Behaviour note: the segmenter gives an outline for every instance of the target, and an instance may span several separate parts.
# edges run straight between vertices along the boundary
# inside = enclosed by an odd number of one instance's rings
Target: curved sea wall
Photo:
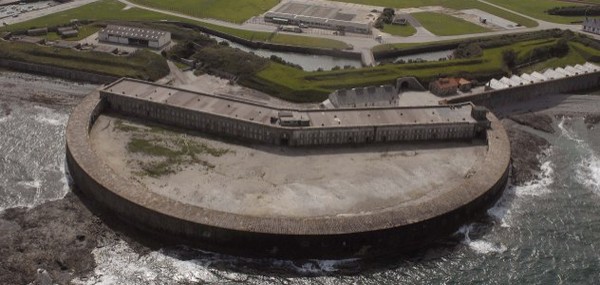
[[[86,195],[123,220],[160,238],[185,242],[203,248],[238,255],[296,258],[366,257],[384,255],[413,250],[439,237],[448,235],[473,217],[480,214],[492,205],[502,192],[507,181],[510,162],[510,144],[506,133],[501,124],[492,114],[487,114],[492,124],[487,133],[488,150],[480,165],[476,165],[460,185],[450,191],[431,194],[421,200],[364,214],[309,217],[255,217],[217,211],[186,204],[158,195],[122,177],[108,166],[93,150],[89,137],[90,129],[105,106],[97,92],[86,98],[72,113],[66,130],[67,161],[70,172],[77,187]]]

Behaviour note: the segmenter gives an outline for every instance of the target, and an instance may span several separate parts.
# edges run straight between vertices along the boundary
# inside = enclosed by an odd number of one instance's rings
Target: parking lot
[[[0,6],[0,19],[9,18],[15,18],[20,16],[21,14],[29,12],[43,9],[57,5],[61,4],[54,1],[42,1],[40,2],[28,3],[24,3],[4,6]]]

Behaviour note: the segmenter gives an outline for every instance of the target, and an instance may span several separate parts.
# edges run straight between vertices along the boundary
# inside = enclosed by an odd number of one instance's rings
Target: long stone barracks
[[[487,109],[474,106],[469,103],[450,105],[411,107],[391,107],[324,109],[293,109],[277,108],[258,103],[220,95],[211,95],[130,79],[121,79],[100,91],[100,96],[106,103],[108,108],[123,114],[151,120],[168,125],[252,141],[278,145],[299,146],[372,143],[412,141],[459,140],[468,140],[483,137],[491,122],[487,118]]]

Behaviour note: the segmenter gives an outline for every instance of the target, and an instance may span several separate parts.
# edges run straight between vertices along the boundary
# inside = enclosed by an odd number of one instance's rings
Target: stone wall
[[[551,94],[569,93],[578,91],[594,89],[600,87],[600,72],[595,72],[558,79],[504,89],[498,90],[492,90],[481,93],[461,96],[450,99],[444,101],[445,103],[454,104],[466,102],[471,102],[476,105],[486,106],[491,109],[498,106],[519,102]]]
[[[95,119],[104,106],[97,93],[89,96],[75,109],[69,120],[66,132],[67,154],[67,163],[74,182],[84,195],[98,202],[101,206],[123,221],[163,239],[176,242],[184,242],[206,249],[238,255],[297,258],[321,258],[370,257],[414,250],[441,236],[449,235],[471,219],[482,213],[495,202],[504,189],[507,180],[510,161],[510,146],[507,135],[501,124],[492,114],[487,114],[493,126],[487,131],[488,150],[480,165],[474,166],[472,175],[465,177],[463,182],[447,193],[432,193],[422,201],[369,213],[346,216],[334,216],[303,218],[287,217],[275,217],[267,218],[226,213],[190,205],[158,195],[133,182],[118,175],[95,154],[89,140],[89,130]]]
[[[24,62],[5,59],[0,59],[0,67],[2,67],[18,71],[40,74],[76,81],[82,81],[97,84],[106,84],[119,79],[116,77],[104,75],[64,68],[48,65]]]

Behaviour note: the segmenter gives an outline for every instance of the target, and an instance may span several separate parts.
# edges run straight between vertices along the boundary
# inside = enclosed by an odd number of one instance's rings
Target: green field
[[[422,12],[418,13],[410,14],[414,17],[429,31],[436,35],[443,36],[458,35],[465,34],[482,33],[492,31],[486,28],[453,16],[440,13],[426,12]]]
[[[277,0],[219,0],[180,0],[176,1],[154,0],[132,0],[131,2],[141,5],[163,10],[167,10],[199,18],[210,18],[239,23],[243,22],[254,16],[264,13],[280,2]]]
[[[477,0],[334,0],[334,1],[372,5],[383,7],[405,8],[429,6],[441,6],[457,10],[468,9],[479,9],[527,27],[534,27],[539,24],[535,21],[504,10],[481,2]],[[536,2],[540,0],[523,0],[519,2]],[[507,0],[506,1],[516,2],[518,1]],[[591,0],[595,2],[599,0]]]
[[[392,35],[406,37],[414,35],[417,31],[416,30],[413,26],[409,25],[408,24],[403,26],[401,25],[396,25],[386,24],[383,29],[380,30],[384,32]]]
[[[153,21],[168,20],[184,22],[209,28],[250,40],[311,47],[345,49],[348,45],[340,41],[328,39],[297,36],[284,34],[275,34],[264,32],[257,32],[226,27],[203,22],[195,21],[137,8],[131,8],[124,11],[125,5],[115,0],[101,0],[80,7],[62,12],[49,15],[28,21],[4,27],[0,30],[13,31],[23,30],[36,27],[56,26],[69,23],[71,19],[104,21],[109,20],[134,21]]]
[[[140,50],[128,56],[117,56],[105,53],[90,51],[77,51],[69,49],[57,48],[25,43],[7,42],[0,41],[0,58],[37,63],[83,71],[119,77],[129,77],[147,80],[157,80],[167,75],[169,71],[166,60],[161,56],[155,53],[145,50]]]
[[[509,9],[541,20],[558,23],[568,24],[575,22],[582,21],[584,17],[571,17],[551,15],[545,13],[545,11],[555,7],[566,6],[575,6],[580,4],[570,2],[554,0],[538,0],[524,1],[502,0],[488,0],[489,2]],[[583,2],[600,4],[600,0],[588,0]]]
[[[303,102],[308,101],[317,102],[326,98],[327,94],[336,89],[372,85],[389,84],[399,77],[406,76],[415,76],[420,80],[426,82],[436,78],[440,75],[466,76],[484,79],[493,76],[501,76],[505,74],[502,61],[502,50],[513,49],[522,57],[535,48],[554,44],[556,39],[542,39],[522,42],[497,48],[485,49],[482,57],[467,59],[408,64],[391,64],[369,68],[316,72],[306,72],[283,65],[272,63],[265,69],[260,72],[251,80],[247,82],[249,86],[257,88],[284,99]],[[552,58],[537,65],[539,67],[563,66],[569,64],[583,63],[587,60],[583,53],[573,47],[583,50],[586,56],[592,55],[600,56],[600,51],[586,47],[579,43],[571,42],[569,54],[562,58]]]

